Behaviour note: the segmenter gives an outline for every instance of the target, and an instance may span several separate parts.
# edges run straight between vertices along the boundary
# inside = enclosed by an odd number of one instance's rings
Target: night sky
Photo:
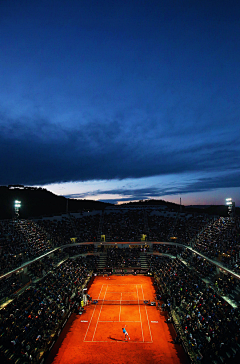
[[[183,204],[225,204],[225,198],[231,197],[240,207],[240,2],[228,0],[151,1],[119,0],[66,0],[0,0],[0,185],[21,184],[32,186],[41,186],[57,194],[75,198],[98,199],[115,203],[143,199],[161,199],[178,202],[181,196]]]

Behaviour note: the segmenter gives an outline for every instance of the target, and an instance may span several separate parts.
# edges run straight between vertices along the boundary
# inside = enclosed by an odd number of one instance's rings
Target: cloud
[[[220,174],[216,176],[201,178],[189,181],[189,183],[182,184],[178,182],[173,186],[163,187],[160,185],[143,188],[119,188],[107,190],[99,190],[101,189],[85,192],[87,193],[78,193],[66,195],[64,196],[68,198],[91,199],[98,196],[105,196],[109,195],[113,196],[109,199],[106,197],[100,200],[113,203],[130,201],[137,200],[158,199],[163,196],[167,196],[184,195],[192,193],[206,192],[213,191],[224,188],[240,188],[240,171],[235,171],[237,172],[226,174]]]
[[[118,200],[157,198],[161,196],[206,191],[239,185],[240,148],[239,107],[239,51],[239,6],[207,4],[189,6],[189,1],[163,6],[160,1],[139,6],[138,1],[110,4],[81,5],[75,0],[72,7],[67,3],[60,6],[50,5],[44,6],[18,6],[2,6],[0,30],[5,36],[0,38],[1,55],[0,60],[0,135],[0,184],[46,185],[65,182],[86,182],[84,190],[94,181],[119,181],[129,178],[135,179],[141,185],[145,177],[159,176],[160,181],[169,179],[170,183],[154,184],[144,188],[134,187],[110,188],[93,191],[68,196],[78,198],[86,198],[102,194],[104,198]]]
[[[240,164],[240,155],[237,140],[238,136],[234,133],[225,140],[216,132],[215,138],[209,137],[208,133],[194,134],[191,128],[178,135],[169,128],[165,130],[165,136],[162,132],[162,125],[157,124],[148,130],[145,123],[136,121],[126,127],[126,123],[119,117],[106,120],[94,119],[87,123],[70,128],[52,123],[45,119],[11,119],[2,113],[0,121],[0,149],[2,172],[0,179],[0,184],[22,184],[35,185],[59,182],[135,178],[195,172],[217,172],[237,169]],[[140,194],[148,194],[143,189]],[[224,183],[229,184],[227,178]]]

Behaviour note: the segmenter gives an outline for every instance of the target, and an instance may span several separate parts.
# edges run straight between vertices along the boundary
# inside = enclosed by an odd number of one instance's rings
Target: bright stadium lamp
[[[21,206],[21,201],[17,200],[15,200],[14,205],[15,213],[16,217],[19,217],[19,210]]]
[[[233,217],[235,213],[235,202],[232,201],[232,198],[226,198],[226,204],[228,207],[228,212],[229,216]]]

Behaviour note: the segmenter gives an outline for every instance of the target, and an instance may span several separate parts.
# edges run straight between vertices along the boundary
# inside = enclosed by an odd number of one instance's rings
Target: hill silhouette
[[[20,218],[24,218],[37,217],[45,215],[50,215],[66,213],[67,211],[72,212],[87,210],[103,210],[107,206],[111,206],[111,204],[92,200],[86,200],[68,199],[62,196],[58,196],[43,188],[39,188],[22,186],[0,186],[0,219],[6,219],[13,218],[15,213],[14,208],[14,200],[21,200],[21,207],[19,213]]]
[[[141,206],[145,207],[150,206],[166,206],[170,211],[180,212],[180,205],[170,202],[162,200],[143,200],[130,202],[120,205],[115,205],[99,201],[87,200],[69,199],[63,196],[58,196],[51,192],[41,187],[30,187],[18,185],[14,186],[8,185],[10,186],[0,186],[0,219],[8,219],[13,218],[15,214],[14,207],[14,200],[21,200],[20,218],[27,218],[43,216],[48,216],[62,214],[67,212],[77,212],[87,210],[103,210],[109,206],[115,206],[115,208],[121,208],[121,206]],[[197,206],[187,206],[181,205],[182,212],[198,213],[221,216],[228,216],[228,211],[227,206],[223,205]],[[240,208],[236,207],[235,211],[237,216],[240,216]]]
[[[180,208],[180,205],[175,203],[174,203],[159,199],[157,200],[151,199],[147,199],[149,200],[142,200],[130,202],[122,204],[120,205],[123,206],[132,206],[136,205],[137,206],[142,205],[147,207],[148,206],[166,206],[167,208],[177,212],[179,212]],[[182,211],[185,211],[185,206],[182,205]]]
[[[206,214],[220,216],[225,217],[229,216],[228,213],[228,207],[225,205],[206,205],[208,206],[202,205],[196,205],[186,206],[182,205],[181,208],[182,212]],[[132,206],[136,205],[137,206],[141,205],[146,207],[150,205],[153,206],[165,206],[170,210],[177,212],[181,211],[180,210],[180,205],[178,204],[162,200],[154,200],[148,199],[150,200],[143,200],[131,202],[123,204],[120,205],[123,206]],[[240,217],[240,208],[236,206],[235,210],[235,214]]]

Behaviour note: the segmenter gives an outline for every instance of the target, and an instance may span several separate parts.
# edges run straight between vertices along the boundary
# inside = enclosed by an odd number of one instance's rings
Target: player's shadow
[[[109,339],[115,341],[126,341],[124,340],[123,340],[111,337],[110,335],[108,338]]]

